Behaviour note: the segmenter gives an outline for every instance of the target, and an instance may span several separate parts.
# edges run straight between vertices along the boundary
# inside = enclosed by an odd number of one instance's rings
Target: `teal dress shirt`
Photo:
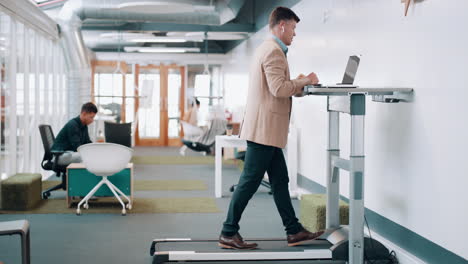
[[[273,36],[274,40],[279,44],[281,48],[285,55],[287,55],[288,49],[288,47],[278,38],[274,35]]]

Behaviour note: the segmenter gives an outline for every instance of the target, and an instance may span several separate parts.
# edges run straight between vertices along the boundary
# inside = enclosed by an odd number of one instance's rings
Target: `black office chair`
[[[55,137],[52,130],[51,126],[44,124],[39,125],[39,130],[44,148],[44,155],[43,159],[41,163],[41,167],[45,170],[54,171],[57,177],[61,177],[62,181],[61,183],[44,191],[42,195],[43,199],[47,199],[51,194],[51,192],[60,189],[66,190],[66,166],[58,165],[58,157],[64,153],[64,151],[52,151],[52,146],[55,140]]]
[[[261,184],[261,185],[265,187],[270,191],[268,192],[271,196],[272,192],[271,189],[271,185],[268,180],[262,179]],[[245,156],[246,152],[244,151],[240,151],[239,153],[238,151],[235,157],[235,158],[244,162],[245,160]],[[236,188],[237,184],[235,184],[231,186],[229,190],[231,191],[229,192],[234,192],[235,188]]]
[[[215,148],[216,136],[218,135],[222,135],[226,133],[227,120],[225,120],[223,115],[223,117],[211,120],[208,129],[204,130],[202,134],[198,138],[190,140],[182,139],[182,143],[189,148],[195,151],[201,152],[205,152],[207,154],[211,154]]]
[[[125,146],[131,148],[131,127],[132,123],[122,123],[104,122],[105,140],[106,142],[120,144]]]

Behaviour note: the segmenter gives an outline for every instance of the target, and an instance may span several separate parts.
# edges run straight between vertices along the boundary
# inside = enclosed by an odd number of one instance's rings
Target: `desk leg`
[[[217,140],[216,139],[215,159],[215,197],[217,198],[221,198],[222,196],[222,148],[221,144],[222,143]]]
[[[69,178],[68,180],[69,170],[67,167],[66,171],[66,175],[61,176],[64,177],[66,177],[66,197],[67,207],[70,208],[71,208],[72,199],[70,197],[68,193],[68,188],[69,190],[68,186]]]
[[[297,131],[295,128],[291,128],[288,136],[287,151],[286,150],[287,158],[287,163],[289,179],[289,187],[290,197],[293,198],[298,198],[297,175],[298,152],[297,145]]]
[[[30,230],[27,230],[26,233],[20,233],[21,244],[22,256],[22,264],[30,264]]]
[[[328,135],[327,158],[327,166],[326,170],[327,174],[327,192],[326,228],[337,228],[340,226],[339,209],[339,199],[340,195],[339,188],[339,169],[332,166],[332,157],[335,156],[340,157],[339,142],[339,112],[328,112]]]
[[[364,263],[363,255],[364,245],[364,235],[363,231],[364,227],[364,165],[364,115],[351,115],[351,144],[350,167],[350,200],[349,198],[350,213],[349,220],[350,218],[349,243],[349,256],[350,264],[359,264]]]

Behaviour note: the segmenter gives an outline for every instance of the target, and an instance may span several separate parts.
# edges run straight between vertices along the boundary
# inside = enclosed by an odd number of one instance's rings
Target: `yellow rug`
[[[153,190],[172,191],[183,190],[181,191],[190,190],[207,190],[207,186],[206,183],[200,180],[135,180],[134,183],[134,191],[149,191]],[[58,181],[42,181],[42,189],[44,190],[49,188],[55,186],[61,182]]]
[[[215,165],[215,160],[214,156],[133,156],[132,161],[134,164],[157,165],[201,165],[210,164]],[[234,164],[235,160],[223,160],[223,164]]]
[[[127,210],[127,214],[174,213],[216,213],[221,212],[217,206],[214,198],[200,197],[191,197],[189,198],[134,198],[133,205],[131,210]],[[49,199],[43,201],[37,208],[25,211],[6,211],[0,210],[0,214],[75,214],[76,212],[77,204],[73,204],[72,208],[68,208],[65,199]],[[122,209],[122,208],[115,198],[109,198],[105,197],[89,202],[89,209],[82,209],[82,214],[96,213],[105,214],[120,214]]]

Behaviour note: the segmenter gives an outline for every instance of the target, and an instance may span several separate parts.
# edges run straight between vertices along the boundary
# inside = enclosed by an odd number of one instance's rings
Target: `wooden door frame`
[[[143,66],[136,64],[135,67],[134,79],[135,83],[135,97],[137,98],[135,101],[135,112],[137,113],[139,106],[139,96],[137,88],[139,85],[139,75],[141,69],[158,69],[160,74],[160,138],[155,138],[141,139],[139,136],[138,124],[135,133],[135,144],[138,146],[181,146],[182,144],[181,140],[183,136],[182,130],[179,130],[179,137],[175,138],[169,138],[168,133],[168,125],[169,121],[168,112],[168,73],[169,69],[179,69],[181,76],[181,85],[179,99],[179,109],[181,114],[180,119],[183,117],[185,109],[185,89],[186,79],[185,73],[186,67],[184,66],[174,64],[166,65],[162,64],[158,65],[151,64]]]
[[[181,65],[171,64],[172,65],[168,65],[168,69],[178,69],[180,73],[181,77],[181,84],[179,98],[179,108],[180,112],[179,121],[179,127],[180,125],[180,120],[183,118],[185,109],[185,85],[186,77],[185,73],[186,67]],[[171,138],[167,137],[168,143],[167,141],[167,146],[181,146],[182,144],[181,140],[183,137],[183,133],[182,129],[179,129],[179,133],[177,138]],[[166,106],[168,105],[166,102]]]
[[[139,119],[136,125],[135,136],[135,146],[162,146],[166,145],[165,143],[165,139],[168,136],[163,133],[168,129],[164,129],[164,125],[163,121],[164,117],[162,112],[160,108],[160,134],[159,138],[153,138],[141,139],[139,135],[139,125],[140,121]],[[136,63],[134,77],[135,85],[134,84],[135,92],[136,99],[135,102],[135,112],[138,116],[139,102],[139,95],[138,91],[140,70],[143,69],[158,69],[160,76],[160,101],[163,97],[163,86],[164,84],[162,71],[159,65],[150,64],[145,66],[142,66]],[[162,100],[159,104],[161,105]]]
[[[169,69],[178,69],[181,75],[181,85],[179,99],[179,106],[180,114],[179,121],[184,116],[185,112],[186,66],[174,64],[166,65],[162,64],[158,65],[151,64],[143,66],[135,63],[134,80],[134,96],[135,100],[134,109],[135,113],[137,113],[139,106],[139,95],[138,91],[139,83],[139,74],[141,69],[158,69],[160,74],[160,96],[161,100],[160,105],[162,106],[160,109],[160,137],[156,138],[140,139],[139,135],[138,124],[136,124],[135,136],[135,144],[138,146],[182,146],[183,131],[179,130],[179,138],[169,138],[168,133],[168,125],[169,121],[168,116],[168,73]],[[96,103],[96,95],[94,83],[95,79],[96,68],[97,66],[117,67],[119,62],[117,61],[105,61],[91,60],[91,102]],[[122,69],[126,74],[122,74],[122,86],[123,92],[121,110],[121,121],[126,123],[126,98],[131,98],[126,95],[126,77],[129,67],[125,62],[120,62]]]

